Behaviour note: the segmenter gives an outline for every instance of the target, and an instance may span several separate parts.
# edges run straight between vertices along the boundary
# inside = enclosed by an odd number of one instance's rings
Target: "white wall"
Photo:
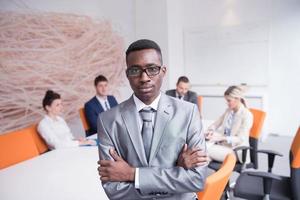
[[[89,15],[94,17],[105,18],[113,21],[114,28],[120,32],[125,38],[126,46],[135,39],[148,38],[157,41],[161,46],[163,52],[164,62],[168,67],[168,72],[162,89],[174,88],[177,78],[186,72],[184,44],[184,31],[201,27],[227,27],[257,23],[266,23],[268,27],[268,56],[268,73],[266,85],[252,86],[248,94],[265,96],[265,101],[263,107],[267,112],[267,117],[265,133],[275,133],[283,135],[293,135],[300,121],[300,96],[299,92],[300,86],[300,58],[299,54],[300,50],[300,0],[294,0],[200,0],[125,0],[121,1],[113,0],[49,0],[45,1],[33,0],[14,1],[2,0],[0,10],[21,10],[32,9],[40,11],[67,12]],[[210,94],[221,95],[228,85],[194,85],[192,89],[201,94]],[[121,91],[119,100],[124,100],[132,93],[128,83]],[[223,112],[219,108],[223,104],[218,106],[208,106],[207,111],[215,114]],[[220,69],[218,73],[222,73],[225,69]]]
[[[156,41],[160,45],[162,52],[164,65],[168,65],[169,61],[168,56],[168,29],[167,14],[166,9],[167,11],[167,5],[166,0],[135,0],[135,40],[142,39],[150,39]],[[161,87],[164,89],[168,87],[168,72]]]
[[[260,107],[267,112],[267,116],[264,129],[264,134],[273,133],[284,135],[293,135],[300,124],[300,95],[299,91],[300,87],[300,80],[298,77],[300,73],[300,56],[298,55],[300,51],[300,0],[294,0],[211,0],[154,0],[150,1],[142,0],[135,1],[136,7],[136,39],[146,37],[154,39],[162,46],[165,62],[168,66],[168,84],[162,89],[174,88],[178,77],[186,73],[185,58],[185,47],[184,34],[186,30],[208,27],[227,27],[249,25],[261,25],[266,26],[268,47],[267,52],[267,60],[265,84],[257,85],[251,85],[247,93],[248,96],[258,96],[263,98],[263,101],[253,99],[249,101],[250,107]],[[200,94],[213,95],[222,95],[228,85],[199,85],[195,84],[192,89],[196,91]],[[206,109],[210,116],[216,116],[222,112],[222,105],[208,105]],[[223,68],[214,73],[225,74]],[[215,102],[223,102],[219,100]],[[201,73],[199,77],[201,80]]]
[[[268,93],[269,97],[269,118],[270,132],[274,133],[294,135],[295,134],[297,127],[300,123],[300,82],[299,76],[300,72],[300,38],[300,1],[296,0],[279,0],[275,1],[272,1],[271,28],[270,62],[269,81]]]
[[[265,129],[265,133],[274,133],[282,135],[293,135],[299,125],[300,119],[300,93],[298,92],[300,88],[300,80],[298,77],[300,73],[300,59],[299,55],[300,49],[300,1],[296,0],[245,0],[241,1],[235,0],[226,0],[222,1],[214,0],[204,0],[200,1],[194,0],[186,0],[183,6],[183,32],[192,28],[207,27],[227,27],[248,24],[255,24],[265,23],[268,27],[268,57],[269,58],[266,85],[250,85],[250,94],[257,94],[265,96],[264,108],[267,112],[267,117]],[[200,94],[222,94],[228,85],[211,85],[207,86],[201,85],[194,85],[193,89]],[[224,73],[225,68],[220,68],[217,73]],[[216,112],[212,106],[210,112]],[[182,38],[177,38],[177,40],[182,40]],[[169,79],[174,80],[174,76]],[[201,78],[201,73],[198,77]]]

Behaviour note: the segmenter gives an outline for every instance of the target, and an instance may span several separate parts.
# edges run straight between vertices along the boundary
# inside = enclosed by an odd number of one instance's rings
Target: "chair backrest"
[[[256,109],[251,108],[249,109],[253,116],[253,123],[252,127],[250,131],[250,137],[254,138],[259,139],[260,135],[261,135],[262,129],[266,115],[266,113],[264,111]]]
[[[257,169],[258,167],[258,159],[256,151],[258,147],[258,141],[261,135],[262,129],[266,115],[267,114],[263,111],[256,109],[251,108],[249,109],[253,116],[253,123],[252,127],[250,131],[249,139],[249,143],[252,148],[252,150],[250,150],[250,157],[251,161],[254,165],[254,168]]]
[[[29,132],[32,136],[38,150],[39,154],[41,154],[47,152],[49,149],[46,143],[42,137],[40,135],[37,130],[37,124],[33,124],[35,125],[31,125],[23,130]]]
[[[205,200],[215,200],[220,199],[222,195],[228,181],[236,163],[236,159],[235,155],[232,153],[227,155],[220,168],[220,169],[211,175],[207,177],[204,189],[203,191],[197,193],[198,199]]]
[[[90,128],[90,126],[89,125],[86,117],[84,108],[80,108],[79,110],[79,114],[82,122],[83,127],[86,133],[87,132],[88,132]]]
[[[36,145],[32,136],[28,131],[24,131],[24,129],[20,129],[22,130],[15,131],[8,133],[0,135],[0,169],[10,166],[23,161],[34,157],[39,155],[39,153],[36,147]]]
[[[300,199],[300,189],[299,191],[300,185],[300,126],[293,140],[290,151],[290,155],[291,173],[291,185],[292,189],[293,199]]]
[[[197,102],[200,113],[201,115],[202,113],[203,99],[203,96],[198,96],[197,98]]]

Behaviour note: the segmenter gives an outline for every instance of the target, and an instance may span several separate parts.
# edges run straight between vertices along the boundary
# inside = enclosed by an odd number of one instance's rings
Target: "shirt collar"
[[[96,94],[96,98],[99,100],[97,101],[104,102],[107,100],[107,97],[104,98],[97,95]]]
[[[157,111],[158,107],[158,105],[161,95],[161,93],[159,93],[159,94],[153,102],[149,105],[147,105],[139,99],[137,98],[135,94],[133,94],[133,99],[136,106],[138,112],[144,108],[146,107],[150,107],[156,111]]]
[[[178,97],[180,96],[178,92],[176,90],[176,98],[180,98]],[[181,96],[180,100],[181,99],[183,99],[185,95]]]
[[[56,116],[55,119],[51,118],[47,113],[45,116],[45,117],[48,121],[55,122],[60,121],[60,120],[59,116]]]

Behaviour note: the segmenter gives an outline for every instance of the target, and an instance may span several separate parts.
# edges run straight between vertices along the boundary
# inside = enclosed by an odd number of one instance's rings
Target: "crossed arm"
[[[109,152],[114,160],[102,160],[98,161],[99,166],[98,169],[101,181],[104,183],[103,186],[106,190],[107,194],[110,190],[112,194],[108,194],[111,199],[121,199],[119,198],[125,199],[128,192],[132,195],[135,194],[136,198],[140,198],[150,196],[146,194],[141,195],[135,187],[134,189],[135,172],[135,168],[131,166],[119,156],[112,147]],[[206,153],[199,149],[188,149],[186,144],[185,144],[178,158],[177,163],[177,169],[168,169],[174,171],[179,169],[183,170],[187,170],[192,169],[199,166],[206,165],[208,161]],[[158,169],[145,168],[151,170],[160,170]],[[121,191],[117,190],[121,189]]]
[[[205,150],[204,137],[196,134],[200,134],[201,127],[200,122],[197,125],[198,120],[192,120],[189,130],[187,141],[178,157],[176,166],[170,168],[156,167],[143,167],[139,168],[139,182],[140,188],[136,189],[134,184],[135,178],[135,168],[131,166],[122,158],[116,152],[118,147],[113,145],[110,135],[107,133],[100,118],[99,135],[100,133],[101,141],[99,148],[100,158],[98,170],[103,187],[110,199],[127,199],[130,195],[130,199],[140,199],[153,197],[153,191],[159,191],[162,195],[166,195],[178,193],[186,193],[199,191],[203,189],[206,176],[206,165],[208,160]],[[195,106],[194,112],[197,111]]]
[[[115,160],[102,160],[98,161],[99,166],[98,169],[100,180],[105,182],[109,181],[114,182],[134,182],[135,178],[135,168],[131,166],[119,156],[115,150],[112,147],[109,151],[111,157]],[[208,161],[207,154],[200,149],[196,148],[188,149],[187,144],[185,144],[178,158],[177,162],[177,166],[186,169],[186,170],[194,168],[199,166],[206,165]]]

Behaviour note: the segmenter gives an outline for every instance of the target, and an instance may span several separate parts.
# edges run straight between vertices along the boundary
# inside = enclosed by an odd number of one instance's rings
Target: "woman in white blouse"
[[[50,90],[48,90],[45,95],[43,102],[43,107],[46,112],[46,114],[43,119],[39,122],[38,127],[38,131],[49,147],[50,149],[54,149],[70,147],[74,147],[82,145],[96,145],[95,141],[91,140],[83,139],[75,139],[72,134],[70,129],[67,124],[63,118],[59,116],[61,114],[63,107],[61,98],[59,94]]]
[[[253,124],[253,118],[252,114],[247,107],[245,100],[243,96],[243,89],[238,86],[231,86],[225,91],[224,96],[227,102],[228,108],[223,115],[210,126],[206,132],[207,145],[208,155],[212,160],[216,160],[222,162],[225,158],[227,154],[233,152],[233,148],[240,146],[249,146],[249,133],[251,128]],[[241,160],[241,153],[238,154],[238,159]],[[246,161],[249,162],[249,154]]]

